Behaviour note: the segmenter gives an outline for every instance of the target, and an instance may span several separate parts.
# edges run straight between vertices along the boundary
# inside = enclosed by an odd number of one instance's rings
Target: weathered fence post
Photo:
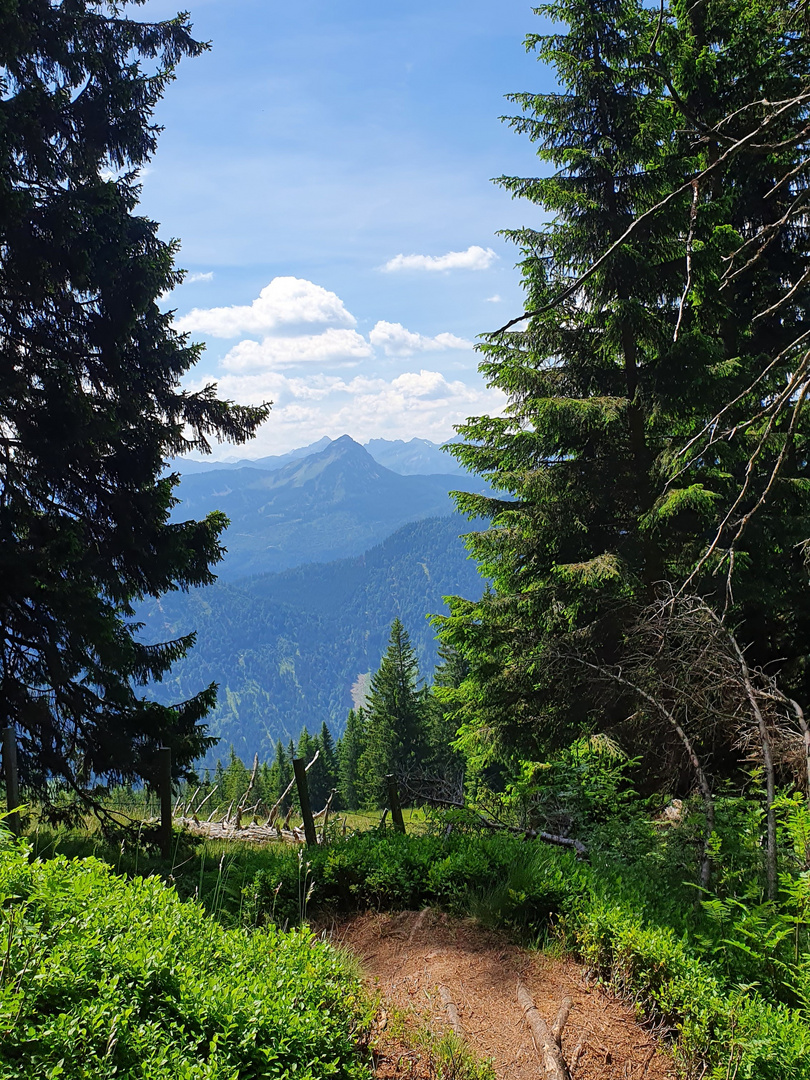
[[[171,855],[172,831],[172,760],[170,747],[160,747],[158,753],[158,782],[161,812],[159,835],[161,852],[163,859],[169,859]]]
[[[406,832],[404,820],[402,812],[396,778],[392,773],[386,776],[388,796],[392,820],[395,830],[403,834]]]
[[[7,807],[9,814],[7,819],[9,827],[15,835],[19,836],[21,831],[20,815],[16,812],[20,804],[17,753],[16,730],[11,726],[4,728],[3,739],[3,763],[6,787]]]
[[[300,758],[293,758],[292,762],[296,784],[298,792],[306,842],[307,846],[315,846],[317,842],[315,826],[309,796],[305,761]]]

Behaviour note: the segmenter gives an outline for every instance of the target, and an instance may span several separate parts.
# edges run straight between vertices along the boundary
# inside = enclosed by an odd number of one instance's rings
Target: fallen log
[[[538,1011],[530,993],[522,981],[517,982],[517,998],[530,1029],[534,1046],[542,1064],[545,1074],[545,1080],[571,1080],[570,1073],[562,1053],[561,1044],[562,1030],[568,1018],[572,1002],[570,998],[564,999],[553,1025],[549,1027]]]

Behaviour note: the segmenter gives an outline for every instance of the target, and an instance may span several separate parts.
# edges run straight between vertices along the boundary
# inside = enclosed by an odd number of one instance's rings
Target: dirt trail
[[[470,920],[456,920],[429,910],[391,914],[366,913],[333,928],[333,939],[347,946],[360,960],[370,986],[380,991],[385,1008],[412,1016],[414,1027],[424,1024],[436,1035],[451,1028],[438,988],[445,986],[455,1002],[471,1050],[480,1058],[491,1058],[498,1080],[537,1080],[542,1074],[515,994],[518,977],[526,983],[542,1016],[551,1024],[564,996],[571,996],[573,1005],[561,1044],[569,1065],[580,1048],[572,1080],[673,1080],[675,1072],[670,1059],[637,1022],[632,1009],[584,981],[582,968],[573,962],[532,955]],[[385,1018],[378,1048],[378,1077],[395,1078],[433,1077],[427,1057],[385,1035]]]

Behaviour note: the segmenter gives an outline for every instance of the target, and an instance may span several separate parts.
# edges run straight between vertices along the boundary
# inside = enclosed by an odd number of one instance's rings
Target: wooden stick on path
[[[459,1039],[466,1042],[466,1034],[460,1019],[457,1006],[448,988],[443,985],[439,985],[439,992],[444,1006],[447,1012],[449,1021],[454,1032]]]
[[[564,999],[551,1029],[539,1013],[529,991],[522,981],[517,982],[517,998],[531,1031],[533,1043],[540,1059],[545,1073],[545,1080],[571,1080],[570,1074],[561,1050],[561,1038],[563,1028],[568,1018],[572,1003],[570,998]]]

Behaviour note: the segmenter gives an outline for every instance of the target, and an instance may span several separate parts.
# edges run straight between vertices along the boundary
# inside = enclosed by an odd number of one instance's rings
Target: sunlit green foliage
[[[538,7],[549,31],[527,36],[527,48],[550,67],[559,83],[549,92],[511,94],[510,126],[533,141],[541,176],[499,178],[500,185],[523,202],[527,226],[505,232],[520,250],[527,318],[484,339],[481,372],[510,399],[504,415],[471,418],[459,429],[465,441],[450,448],[466,466],[490,479],[498,497],[460,496],[460,509],[491,520],[491,528],[471,534],[468,546],[494,585],[481,600],[454,598],[450,619],[438,619],[442,636],[470,663],[462,686],[442,691],[461,726],[463,746],[485,758],[504,744],[526,758],[538,758],[584,731],[613,729],[640,707],[629,695],[605,695],[570,654],[587,652],[599,665],[619,663],[626,654],[625,633],[662,582],[684,583],[720,528],[718,544],[690,587],[716,598],[731,573],[730,614],[754,663],[782,662],[785,680],[805,699],[810,610],[801,545],[810,533],[806,400],[796,387],[797,416],[763,414],[789,386],[804,354],[803,336],[810,295],[806,272],[810,243],[807,219],[789,216],[806,196],[809,179],[805,90],[810,71],[807,28],[789,0],[715,0],[654,5],[643,0],[556,0]],[[725,405],[722,439],[687,447]],[[771,101],[785,104],[761,135],[755,131]],[[778,462],[780,471],[763,506],[757,502]],[[747,139],[746,152],[726,153],[739,139]],[[733,562],[728,547],[739,526]]]
[[[0,1077],[6,1080],[148,1077],[152,1080],[232,1080],[236,1078],[359,1078],[369,1075],[358,1059],[355,1039],[364,1009],[358,980],[333,949],[304,930],[283,933],[271,926],[261,931],[226,930],[192,902],[181,902],[172,889],[153,876],[126,881],[97,859],[29,861],[25,850],[4,841],[0,847],[0,922],[4,942],[0,994]]]

